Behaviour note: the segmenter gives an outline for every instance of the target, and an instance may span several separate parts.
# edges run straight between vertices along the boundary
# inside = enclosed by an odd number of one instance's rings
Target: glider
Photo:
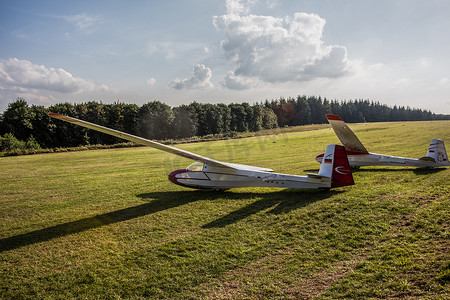
[[[344,146],[347,153],[349,163],[352,168],[363,166],[403,166],[425,168],[430,168],[446,166],[450,166],[443,139],[432,139],[426,156],[417,159],[391,156],[373,153],[369,153],[354,133],[339,116],[327,114],[326,117],[331,125],[336,134]],[[319,154],[315,159],[322,164],[324,154]]]
[[[280,187],[285,188],[328,189],[342,186],[353,185],[354,183],[344,147],[339,145],[328,145],[324,154],[324,162],[321,166],[318,174],[307,174],[304,176],[276,173],[271,169],[219,161],[199,155],[180,149],[126,133],[74,118],[55,113],[48,113],[50,117],[58,119],[94,130],[140,144],[153,147],[182,157],[191,159],[197,161],[184,169],[179,169],[172,172],[168,176],[170,181],[181,186],[193,188],[222,190],[239,187]]]

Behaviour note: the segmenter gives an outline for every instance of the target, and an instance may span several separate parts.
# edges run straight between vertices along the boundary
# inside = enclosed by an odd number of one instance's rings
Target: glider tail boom
[[[347,157],[346,151],[344,146],[336,145],[328,145],[326,149],[318,175],[326,177],[331,177],[332,181],[331,188],[350,185],[354,185],[354,182],[349,163]]]

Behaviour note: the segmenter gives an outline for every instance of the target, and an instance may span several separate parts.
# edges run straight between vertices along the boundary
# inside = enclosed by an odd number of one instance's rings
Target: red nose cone
[[[182,185],[185,186],[183,184],[179,183],[176,177],[176,175],[182,173],[187,172],[187,169],[179,169],[174,171],[173,171],[168,175],[168,179],[173,183],[178,185]]]
[[[324,153],[320,154],[316,156],[316,162],[317,160],[320,164],[322,162],[324,155]]]

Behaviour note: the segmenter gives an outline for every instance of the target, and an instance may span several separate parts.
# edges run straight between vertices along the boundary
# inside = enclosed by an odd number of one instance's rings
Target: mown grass
[[[167,173],[174,169],[184,167],[192,162],[151,148],[140,147],[0,158],[0,252],[0,298],[179,298],[190,299],[251,298],[386,298],[390,297],[445,298],[450,295],[450,212],[450,169],[421,170],[410,168],[366,167],[354,172],[356,185],[324,192],[318,191],[248,188],[231,190],[221,193],[186,189],[172,184],[167,179]],[[330,143],[340,143],[330,128],[311,131],[292,132],[239,139],[178,145],[181,148],[221,160],[273,168],[280,172],[298,174],[317,171],[320,165],[313,160]],[[450,121],[358,124],[350,125],[370,152],[413,157],[425,156],[430,139],[438,137],[450,145]]]

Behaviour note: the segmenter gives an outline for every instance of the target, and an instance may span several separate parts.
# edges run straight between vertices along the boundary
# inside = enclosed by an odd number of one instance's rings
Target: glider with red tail
[[[50,117],[58,119],[104,133],[143,145],[149,146],[186,158],[196,161],[185,169],[175,170],[169,174],[169,180],[174,183],[182,186],[191,188],[223,190],[231,188],[242,187],[279,187],[283,188],[328,189],[342,186],[353,185],[354,183],[344,146],[334,145],[328,145],[324,154],[324,162],[321,166],[318,174],[307,174],[304,176],[276,173],[271,169],[219,161],[167,145],[126,133],[74,118],[54,113],[49,113]]]
[[[425,168],[430,168],[448,166],[450,165],[443,140],[437,139],[432,139],[426,155],[418,159],[399,157],[373,153],[369,153],[354,133],[340,117],[336,115],[327,114],[326,116],[336,134],[346,149],[349,163],[351,167],[372,166],[401,166]],[[320,154],[315,159],[322,164],[323,160],[324,154]]]

